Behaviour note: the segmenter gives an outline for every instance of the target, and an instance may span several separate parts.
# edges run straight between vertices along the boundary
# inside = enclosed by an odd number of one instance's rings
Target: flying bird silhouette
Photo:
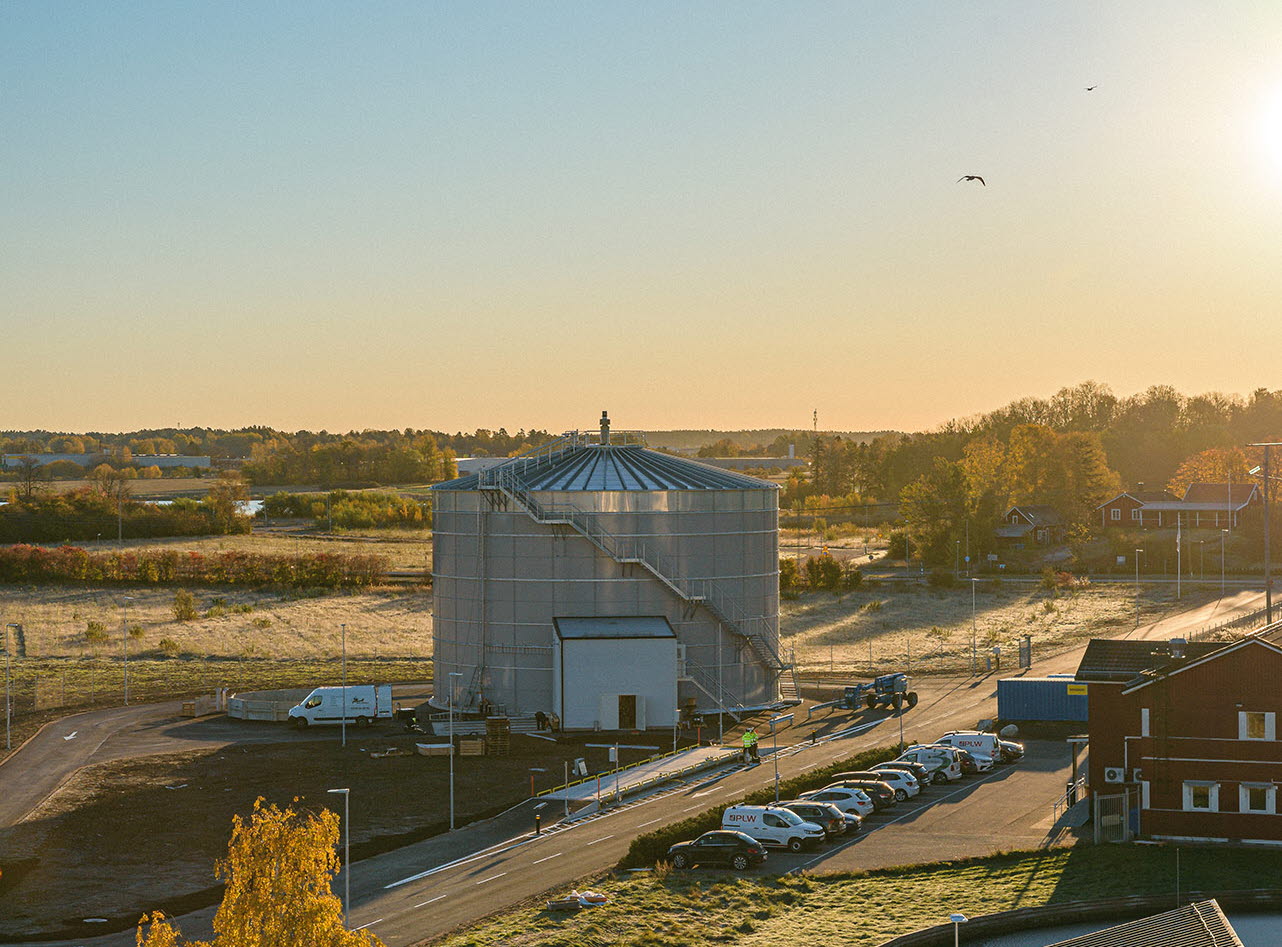
[[[959,178],[957,183],[973,181],[979,181],[981,185],[986,187],[986,182],[982,176],[978,175],[967,174]]]
[[[1095,90],[1098,86],[1097,85],[1093,85],[1085,88],[1085,91],[1091,91]]]

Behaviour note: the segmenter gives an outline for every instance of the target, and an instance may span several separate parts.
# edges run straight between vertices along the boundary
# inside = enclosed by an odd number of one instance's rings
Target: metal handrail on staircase
[[[591,514],[567,503],[545,504],[534,498],[516,472],[524,466],[504,464],[489,471],[486,485],[498,489],[525,510],[535,520],[546,525],[568,525],[607,555],[621,563],[634,563],[642,566],[679,597],[692,604],[705,606],[721,623],[746,640],[765,664],[776,671],[787,666],[781,657],[777,631],[765,617],[748,615],[743,606],[710,579],[692,579],[681,577],[672,567],[665,567],[668,558],[649,549],[645,543],[617,536],[602,527]],[[568,445],[557,450],[570,449]]]
[[[727,689],[721,681],[704,667],[686,659],[683,676],[692,681],[711,698],[716,702],[718,708],[732,714],[738,719],[738,714],[746,710],[746,706],[740,698]]]

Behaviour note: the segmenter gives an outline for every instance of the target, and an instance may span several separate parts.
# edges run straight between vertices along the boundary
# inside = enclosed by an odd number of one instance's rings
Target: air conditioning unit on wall
[[[1142,782],[1144,778],[1142,769],[1138,768],[1134,768],[1131,773],[1131,777],[1130,781],[1135,783]]]
[[[1114,784],[1119,784],[1125,782],[1125,769],[1122,767],[1104,767],[1104,779],[1105,783]]]

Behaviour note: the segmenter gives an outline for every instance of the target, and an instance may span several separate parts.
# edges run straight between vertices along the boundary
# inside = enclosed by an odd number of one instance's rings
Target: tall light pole
[[[127,644],[129,636],[127,618],[127,603],[134,598],[130,596],[125,596],[122,600],[122,640],[124,664],[124,679],[123,688],[124,706],[129,704],[128,649]]]
[[[5,624],[4,633],[5,677],[5,717],[6,747],[7,751],[11,749],[11,716],[10,683],[10,656],[9,635],[10,629],[19,627],[12,623]]]
[[[1135,548],[1135,627],[1139,629],[1140,623],[1140,595],[1139,572],[1139,560],[1143,550]]]
[[[341,744],[345,749],[346,743],[346,721],[347,717],[346,706],[346,689],[347,685],[346,670],[346,623],[340,625],[342,641],[341,652],[341,706],[342,710],[341,727]]]
[[[974,676],[977,672],[977,630],[976,607],[976,590],[978,579],[973,577],[970,580],[972,588],[972,643],[971,666],[971,675]]]
[[[342,870],[344,881],[344,891],[343,912],[344,928],[348,928],[348,914],[350,907],[350,829],[349,806],[350,792],[349,788],[329,789],[327,793],[342,794],[344,798],[344,829],[345,837]]]
[[[1226,529],[1221,529],[1221,594],[1220,598],[1223,599],[1225,592],[1225,539],[1229,531]]]
[[[1270,448],[1274,446],[1282,446],[1282,443],[1274,442],[1261,443],[1248,445],[1252,447],[1262,447],[1264,452],[1262,469],[1263,477],[1264,533],[1264,562],[1266,606],[1266,624],[1272,624],[1272,583],[1270,549],[1270,495],[1272,478],[1270,474]]]
[[[950,915],[950,920],[954,925],[954,941],[955,947],[959,945],[959,925],[968,921],[968,918],[962,913],[954,913]]]
[[[454,738],[453,727],[455,696],[455,681],[449,680],[449,738],[450,744],[449,755],[449,826],[451,832],[455,829],[455,793]],[[462,677],[462,672],[449,672],[448,677],[452,679]]]

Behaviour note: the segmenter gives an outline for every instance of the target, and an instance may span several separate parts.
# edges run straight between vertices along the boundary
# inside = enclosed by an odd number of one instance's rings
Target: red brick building
[[[1282,709],[1282,649],[1275,639],[1282,636],[1282,622],[1232,643],[1194,643],[1097,640],[1090,643],[1075,677],[1089,687],[1089,738],[1088,787],[1095,796],[1132,792],[1131,826],[1133,833],[1151,838],[1282,843],[1282,811],[1279,807],[1278,787],[1282,782],[1282,751],[1277,722]]]

